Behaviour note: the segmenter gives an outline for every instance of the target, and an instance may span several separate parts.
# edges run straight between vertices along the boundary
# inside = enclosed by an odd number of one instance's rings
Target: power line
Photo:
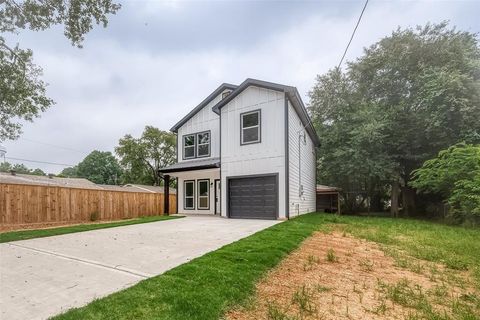
[[[57,145],[43,142],[38,141],[25,138],[19,138],[19,139],[34,143],[40,144],[61,149],[77,152],[82,154],[89,153],[85,151],[78,150],[71,148]]]
[[[361,20],[365,10],[369,1],[370,0],[366,0],[366,1],[359,17],[355,27],[349,41],[341,59],[337,67],[337,69],[339,69],[345,57],[351,43],[355,35],[357,29]]]
[[[68,167],[72,167],[76,165],[69,164],[59,163],[43,161],[34,160],[18,158],[10,157],[5,157],[6,159],[13,160],[30,162],[35,163],[39,163],[46,164],[63,166]]]

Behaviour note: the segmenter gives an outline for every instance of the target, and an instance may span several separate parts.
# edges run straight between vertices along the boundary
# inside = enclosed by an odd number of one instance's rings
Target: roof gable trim
[[[198,105],[193,109],[184,117],[169,130],[175,133],[176,133],[181,126],[183,125],[195,115],[209,103],[225,90],[230,89],[230,90],[234,90],[238,87],[237,86],[232,84],[227,83],[223,83]]]
[[[311,121],[310,117],[307,112],[302,100],[299,95],[298,90],[294,87],[248,78],[241,84],[227,97],[216,104],[211,110],[220,115],[220,109],[226,105],[247,88],[252,86],[283,92],[285,93],[287,99],[289,100],[311,138],[315,146],[320,146],[320,141]]]

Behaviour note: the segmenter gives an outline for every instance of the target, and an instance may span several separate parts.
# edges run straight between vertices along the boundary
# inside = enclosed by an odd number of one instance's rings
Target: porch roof
[[[176,163],[164,168],[158,169],[162,173],[171,173],[176,172],[189,171],[207,169],[216,168],[220,168],[220,158],[211,158],[198,160],[194,160],[181,162]]]

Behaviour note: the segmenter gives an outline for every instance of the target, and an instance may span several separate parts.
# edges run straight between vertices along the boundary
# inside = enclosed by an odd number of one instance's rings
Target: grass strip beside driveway
[[[84,307],[71,310],[53,319],[61,319],[218,319],[227,310],[234,305],[244,302],[254,293],[256,283],[262,275],[281,261],[286,255],[299,246],[303,240],[322,227],[322,216],[317,214],[309,214],[276,225],[177,267],[161,275],[143,281],[132,287],[95,301]]]
[[[25,230],[0,233],[0,243],[46,237],[93,230],[124,226],[145,223],[181,218],[183,216],[148,216],[139,218],[107,223],[100,223],[84,224],[54,228]]]

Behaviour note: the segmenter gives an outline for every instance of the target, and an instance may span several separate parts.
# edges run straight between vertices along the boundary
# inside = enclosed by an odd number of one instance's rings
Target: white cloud
[[[300,20],[284,31],[266,34],[251,44],[246,43],[242,48],[218,47],[210,48],[207,43],[201,48],[189,51],[152,52],[148,47],[132,46],[111,40],[99,39],[87,39],[88,45],[82,50],[72,48],[61,50],[45,47],[34,49],[36,61],[44,67],[46,81],[50,83],[49,93],[58,103],[33,123],[25,124],[23,137],[86,151],[96,149],[112,151],[121,136],[127,133],[139,135],[147,123],[167,130],[222,82],[238,83],[249,77],[257,78],[297,86],[304,98],[314,83],[315,76],[337,65],[361,9],[361,3],[354,3],[359,8],[350,14],[336,17],[320,12],[312,12],[307,18]],[[400,2],[370,2],[346,59],[351,60],[362,53],[362,48],[373,43],[399,26],[405,26],[450,20],[464,29],[475,29],[475,14],[461,2]],[[8,147],[8,156],[22,158],[74,164],[82,160],[82,154],[36,144],[21,139],[17,141],[3,143]],[[39,167],[49,172],[59,172],[61,167],[28,163],[32,167]],[[148,2],[142,10],[160,10],[158,5]],[[263,32],[259,25],[256,32]]]

